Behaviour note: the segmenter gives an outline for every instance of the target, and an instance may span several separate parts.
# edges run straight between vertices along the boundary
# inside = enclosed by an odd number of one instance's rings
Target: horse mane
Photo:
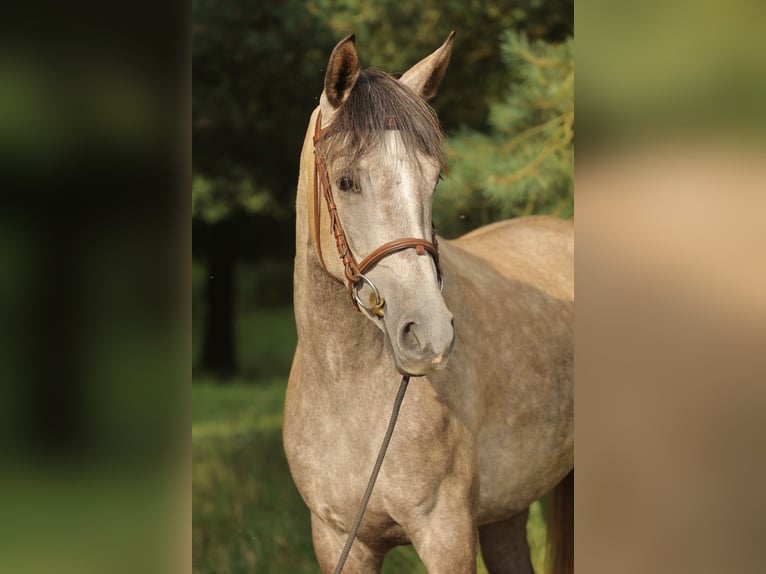
[[[357,80],[346,101],[338,110],[335,117],[321,140],[324,153],[331,160],[342,157],[349,166],[355,166],[359,159],[382,144],[386,130],[397,129],[407,150],[417,150],[429,157],[436,159],[443,168],[446,164],[444,145],[444,135],[434,111],[423,99],[391,75],[378,69],[370,68],[361,71]]]

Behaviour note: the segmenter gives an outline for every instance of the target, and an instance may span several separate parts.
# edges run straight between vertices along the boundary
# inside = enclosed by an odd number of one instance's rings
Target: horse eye
[[[355,184],[352,178],[347,176],[341,176],[336,183],[338,187],[341,191],[356,191]]]

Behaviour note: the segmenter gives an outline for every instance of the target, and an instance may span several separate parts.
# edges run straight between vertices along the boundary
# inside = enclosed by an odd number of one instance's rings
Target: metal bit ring
[[[384,317],[384,312],[383,308],[385,301],[372,281],[368,279],[365,275],[360,273],[358,276],[360,281],[355,284],[352,289],[352,295],[354,300],[358,306],[373,315],[380,317]],[[360,286],[362,282],[367,284],[372,291],[370,299],[371,306],[368,306],[363,303],[358,293]]]

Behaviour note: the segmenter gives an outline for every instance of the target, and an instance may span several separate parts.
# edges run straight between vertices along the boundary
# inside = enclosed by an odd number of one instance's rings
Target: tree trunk
[[[207,312],[201,368],[206,372],[222,377],[231,377],[237,370],[234,324],[234,291],[235,233],[234,225],[229,222],[220,222],[213,227],[208,260],[208,273],[205,297]]]

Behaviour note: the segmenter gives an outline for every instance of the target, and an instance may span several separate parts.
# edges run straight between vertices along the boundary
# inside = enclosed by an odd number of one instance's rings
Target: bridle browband
[[[419,256],[428,252],[432,256],[436,267],[438,283],[442,286],[442,277],[439,261],[438,244],[433,226],[432,227],[432,241],[420,238],[403,238],[388,242],[380,246],[358,262],[348,244],[345,232],[339,218],[324,155],[318,145],[319,141],[329,128],[321,129],[321,109],[317,116],[313,138],[315,166],[313,192],[314,243],[320,263],[325,270],[334,277],[329,271],[323,257],[321,243],[320,184],[328,208],[331,231],[334,235],[338,252],[343,264],[348,289],[357,308],[363,308],[370,313],[380,317],[384,316],[384,300],[376,287],[364,274],[383,258],[403,250],[413,248]],[[365,283],[372,290],[369,307],[365,306],[358,297],[357,287],[361,283]]]

